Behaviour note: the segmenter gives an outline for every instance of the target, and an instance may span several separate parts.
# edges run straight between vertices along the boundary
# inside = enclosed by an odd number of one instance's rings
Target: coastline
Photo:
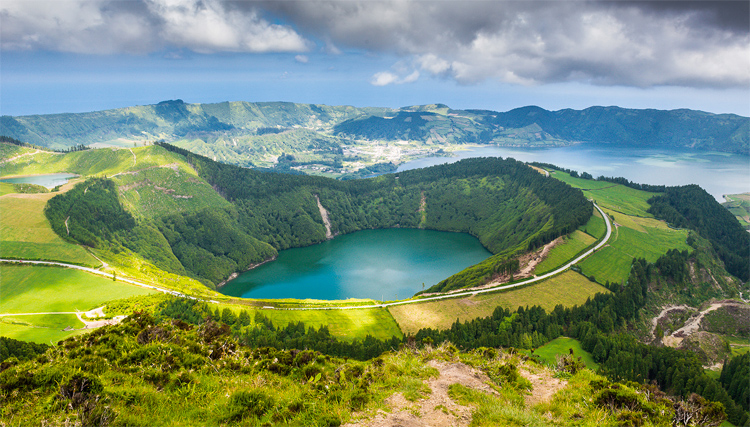
[[[269,262],[273,261],[277,259],[278,255],[274,255],[273,257],[263,260],[262,262],[251,264],[242,272],[249,271]],[[224,286],[229,282],[234,279],[238,277],[240,273],[238,272],[234,272],[225,280],[216,285],[216,290]]]

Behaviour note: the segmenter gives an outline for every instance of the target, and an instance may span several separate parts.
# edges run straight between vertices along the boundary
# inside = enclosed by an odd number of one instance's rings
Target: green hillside
[[[57,251],[70,262],[93,265],[116,276],[111,280],[71,269],[0,265],[2,277],[0,337],[0,423],[111,425],[337,425],[380,417],[410,417],[415,425],[444,416],[447,425],[674,425],[679,416],[700,416],[700,425],[717,425],[726,417],[739,426],[749,422],[742,385],[747,373],[732,361],[718,379],[707,375],[695,353],[644,344],[635,339],[664,304],[698,304],[738,296],[747,286],[726,272],[744,254],[745,240],[734,238],[733,216],[693,187],[662,188],[657,192],[644,191],[642,186],[576,178],[559,171],[548,177],[515,160],[476,159],[362,180],[340,181],[321,177],[273,173],[222,164],[166,143],[142,147],[88,150],[64,154],[4,149],[2,175],[71,171],[84,176],[49,193],[1,195],[0,225],[15,247],[2,243],[3,256],[46,257]],[[537,268],[545,271],[577,254],[602,235],[604,222],[585,198],[593,198],[617,224],[609,244],[572,270],[539,284],[518,289],[390,308],[294,311],[282,308],[315,306],[313,301],[268,302],[226,298],[209,289],[223,278],[282,249],[323,241],[327,235],[369,228],[414,227],[470,232],[495,254],[487,260],[445,280],[432,291],[474,286],[517,267],[517,257],[562,236],[561,242]],[[48,310],[87,310],[103,304],[108,315],[130,314],[121,324],[87,331],[62,329],[83,327],[75,314],[42,314]],[[202,299],[175,298],[121,282],[123,275]],[[8,336],[50,343],[69,337],[50,348],[10,340]],[[180,116],[180,105],[166,105],[161,114]],[[331,230],[326,229],[318,203],[327,211]],[[450,114],[444,106],[433,106],[427,112]],[[585,363],[600,367],[597,375],[583,368]],[[685,228],[673,229],[654,215]],[[525,357],[533,348],[542,358]]]

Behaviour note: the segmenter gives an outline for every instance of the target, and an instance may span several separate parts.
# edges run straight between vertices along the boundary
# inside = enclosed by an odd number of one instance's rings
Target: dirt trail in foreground
[[[473,408],[460,405],[448,396],[448,387],[453,384],[458,384],[487,393],[496,393],[488,384],[492,381],[485,374],[462,363],[454,363],[432,360],[428,364],[439,371],[439,377],[428,380],[427,384],[431,391],[429,397],[415,402],[409,402],[399,393],[395,393],[385,401],[391,409],[390,413],[380,410],[373,419],[345,424],[343,427],[447,427],[453,426],[466,427],[471,423]]]
[[[457,384],[489,394],[498,394],[491,386],[491,380],[487,375],[465,364],[432,360],[427,364],[438,370],[439,376],[426,381],[431,391],[429,396],[416,402],[408,402],[401,393],[395,393],[385,401],[392,412],[379,411],[373,419],[350,422],[342,427],[465,427],[471,424],[474,407],[460,405],[447,395],[450,385]],[[555,393],[567,385],[566,381],[554,378],[551,372],[540,367],[522,368],[518,369],[523,377],[529,380],[533,386],[532,392],[524,399],[528,407],[550,400]]]

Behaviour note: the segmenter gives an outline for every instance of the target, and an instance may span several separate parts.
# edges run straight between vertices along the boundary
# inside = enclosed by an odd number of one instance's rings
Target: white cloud
[[[236,10],[219,0],[152,0],[124,1],[102,0],[4,0],[0,6],[2,50],[48,50],[81,53],[145,53],[167,48],[187,49],[202,53],[225,52],[305,52],[313,45],[289,26],[271,23],[259,16],[256,10]]]
[[[41,50],[86,53],[145,53],[163,50],[184,50],[204,53],[225,52],[299,52],[298,62],[317,42],[323,54],[345,55],[350,51],[395,54],[401,58],[392,70],[373,75],[371,82],[377,85],[405,83],[419,79],[419,72],[468,84],[489,80],[526,84],[571,82],[648,87],[662,85],[688,85],[696,87],[747,87],[750,83],[750,26],[746,2],[500,1],[315,0],[295,1],[149,0],[3,0],[0,4],[0,37],[2,50]]]
[[[415,70],[413,72],[403,77],[393,73],[385,71],[374,74],[371,80],[371,84],[375,86],[384,86],[392,84],[401,84],[412,83],[418,80],[420,75],[419,71]]]
[[[309,62],[309,57],[305,55],[296,55],[295,57],[295,61],[305,64]]]
[[[398,76],[392,73],[388,72],[379,72],[372,76],[371,84],[375,86],[384,86],[398,82]]]

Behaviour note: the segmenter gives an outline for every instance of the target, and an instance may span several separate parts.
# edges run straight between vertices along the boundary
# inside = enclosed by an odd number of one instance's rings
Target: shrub
[[[229,402],[225,410],[226,414],[222,417],[222,421],[227,422],[238,421],[247,417],[247,416],[260,417],[264,415],[274,407],[274,399],[261,390],[254,390],[248,391],[242,390],[234,393],[230,397]]]

